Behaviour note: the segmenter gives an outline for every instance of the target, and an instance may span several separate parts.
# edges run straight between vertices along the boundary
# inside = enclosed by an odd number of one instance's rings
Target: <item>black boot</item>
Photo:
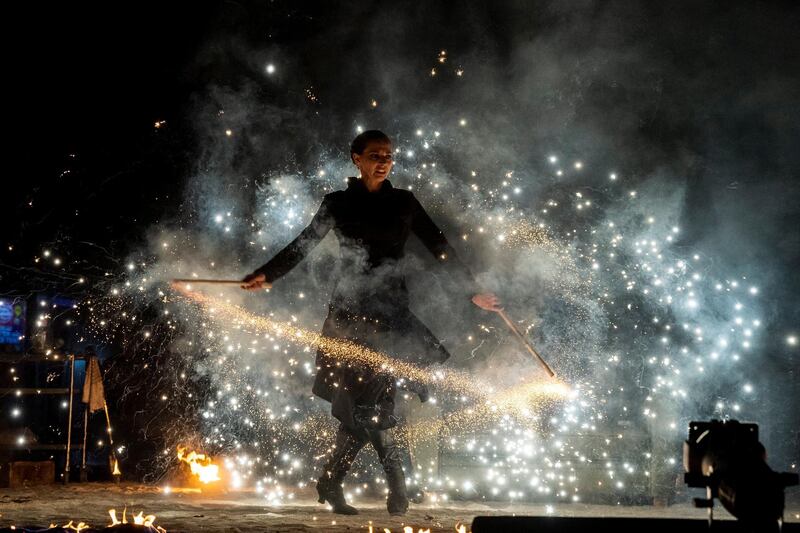
[[[385,472],[389,491],[387,502],[387,511],[394,516],[404,515],[408,508],[409,502],[406,490],[405,478],[399,451],[391,432],[387,430],[375,430],[368,433],[374,448],[378,454]]]
[[[318,502],[323,503],[328,502],[332,507],[332,511],[337,514],[350,515],[356,515],[360,512],[354,507],[346,503],[342,485],[340,480],[328,478],[324,475],[317,481]]]
[[[335,446],[329,459],[323,469],[323,473],[317,482],[318,502],[323,503],[328,502],[332,507],[333,512],[338,514],[353,515],[358,514],[358,510],[346,503],[343,490],[342,483],[347,472],[350,468],[357,454],[364,445],[364,441],[356,438],[341,428],[337,433]]]
[[[409,501],[406,489],[405,478],[399,461],[396,466],[389,469],[385,468],[386,475],[389,488],[389,492],[387,500],[387,509],[390,515],[397,516],[403,515],[408,511]]]

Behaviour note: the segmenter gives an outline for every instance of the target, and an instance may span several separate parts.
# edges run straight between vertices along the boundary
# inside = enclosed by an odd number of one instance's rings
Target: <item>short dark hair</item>
[[[391,143],[390,139],[384,132],[377,130],[368,130],[361,133],[352,141],[350,150],[351,154],[355,153],[361,155],[364,151],[370,141],[379,141]]]

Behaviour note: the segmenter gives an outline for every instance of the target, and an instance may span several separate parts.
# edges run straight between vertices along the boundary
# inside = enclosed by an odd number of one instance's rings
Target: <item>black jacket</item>
[[[332,229],[339,240],[343,274],[337,281],[322,332],[323,336],[348,339],[391,356],[421,365],[444,361],[450,356],[430,331],[409,309],[408,293],[400,263],[408,237],[413,232],[439,262],[455,262],[456,270],[472,295],[477,291],[477,285],[466,266],[459,261],[454,250],[411,192],[395,188],[386,179],[378,192],[370,193],[360,179],[349,178],[347,190],[327,194],[310,224],[288,245],[256,271],[264,274],[270,284],[295,267]],[[394,377],[378,374],[361,365],[343,365],[320,350],[317,355],[318,371],[312,392],[332,403],[332,414],[346,426],[356,429],[366,424],[359,413],[377,411],[378,424],[387,427],[393,426]]]

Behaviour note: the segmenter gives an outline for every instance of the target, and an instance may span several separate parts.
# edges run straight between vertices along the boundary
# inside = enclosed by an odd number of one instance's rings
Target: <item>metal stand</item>
[[[116,484],[120,484],[121,473],[115,451],[113,442],[112,429],[110,421],[109,411],[104,397],[103,402],[103,406],[107,424],[107,428],[110,450],[109,461],[110,459],[110,468],[112,476]]]
[[[106,423],[106,429],[108,436],[110,453],[109,456],[109,470],[112,477],[116,483],[120,482],[121,475],[114,445],[109,410],[104,396],[103,399],[103,407]],[[88,436],[89,416],[92,403],[94,387],[90,386],[86,405],[84,411],[83,449],[80,476],[82,482],[88,481],[88,471],[86,467],[86,452]],[[87,367],[85,379],[89,379],[90,373],[89,365],[92,365],[92,358],[86,360]]]
[[[68,416],[67,435],[65,465],[63,484],[69,484],[70,466],[71,440],[74,394],[74,379],[75,355],[69,355],[70,380],[68,406]],[[85,446],[84,448],[84,455],[85,453]]]
[[[86,467],[86,450],[88,434],[89,409],[89,405],[91,405],[91,398],[92,390],[90,387],[89,398],[89,403],[85,406],[84,411],[84,425],[83,442],[82,459],[80,475],[80,481],[84,482],[88,481],[88,475]]]

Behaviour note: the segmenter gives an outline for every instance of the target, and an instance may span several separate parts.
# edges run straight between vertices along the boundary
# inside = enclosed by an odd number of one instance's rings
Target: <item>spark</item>
[[[419,383],[434,385],[442,389],[469,395],[479,401],[486,397],[484,385],[472,379],[468,374],[449,369],[431,371],[375,351],[351,341],[329,337],[298,327],[290,323],[281,323],[250,313],[242,308],[205,294],[185,289],[185,285],[177,284],[172,288],[203,307],[209,314],[217,319],[233,322],[237,327],[266,333],[274,337],[284,338],[292,342],[317,348],[339,361],[350,364],[367,366],[379,372],[389,373],[395,376],[413,380]],[[563,393],[563,385],[541,389],[553,393]]]

